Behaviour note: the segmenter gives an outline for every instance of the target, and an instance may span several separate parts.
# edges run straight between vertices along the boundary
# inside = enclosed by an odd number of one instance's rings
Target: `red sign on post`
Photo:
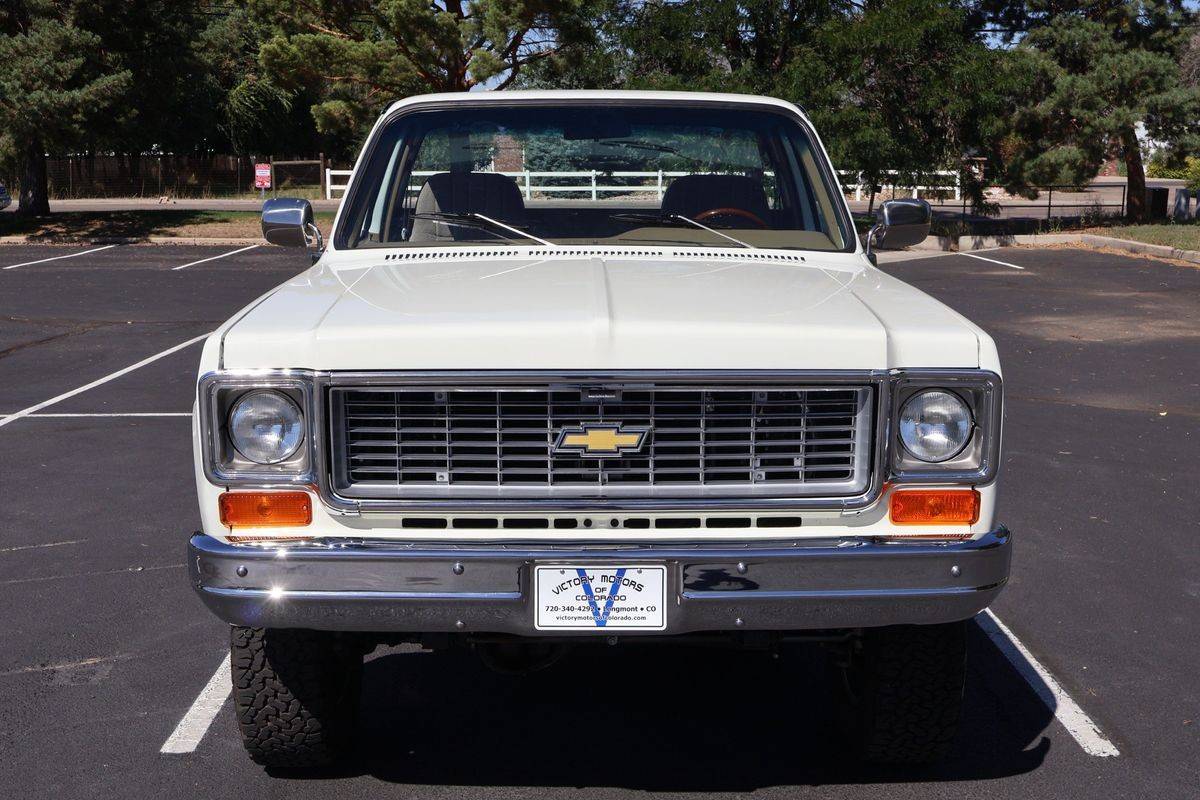
[[[271,188],[271,163],[256,163],[254,170],[255,175],[254,188],[264,189]]]

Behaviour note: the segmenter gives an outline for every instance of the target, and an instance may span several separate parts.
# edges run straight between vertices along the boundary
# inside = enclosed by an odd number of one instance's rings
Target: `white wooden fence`
[[[579,192],[589,194],[592,200],[598,200],[600,194],[638,192],[655,194],[660,201],[665,189],[665,179],[693,174],[685,171],[615,171],[611,172],[583,171],[525,171],[497,173],[516,179],[526,200],[531,200],[533,193],[564,192]],[[601,183],[602,179],[609,178],[639,178],[643,182],[622,185]],[[570,179],[577,182],[561,185],[543,182],[548,179],[555,180]],[[415,172],[414,176],[426,177],[435,173],[429,172]],[[419,190],[420,186],[409,189]]]
[[[497,173],[516,179],[526,200],[531,200],[534,193],[563,192],[585,193],[594,201],[602,194],[635,192],[654,193],[661,201],[667,179],[694,174],[686,171],[618,171],[607,173],[593,171],[539,171],[524,170]],[[923,175],[934,179],[932,183],[912,186],[901,183],[885,183],[881,189],[894,194],[898,189],[911,192],[913,198],[919,197],[921,192],[952,191],[955,200],[961,200],[961,188],[958,171],[935,171]],[[326,199],[333,199],[335,193],[344,194],[354,171],[326,169]],[[838,171],[844,190],[853,189],[855,201],[861,201],[869,189],[861,173]],[[641,179],[640,183],[621,185],[603,183],[608,177],[617,178]],[[413,177],[428,177],[436,171],[415,171]],[[343,183],[334,183],[334,177],[348,179]],[[568,180],[569,182],[563,185],[546,182]],[[419,191],[421,185],[409,186],[410,191]],[[898,175],[891,173],[894,182]]]
[[[894,172],[885,172],[893,182],[881,184],[881,190],[895,194],[897,190],[902,190],[906,193],[911,191],[911,198],[918,198],[921,192],[952,191],[955,200],[961,200],[960,174],[956,171],[933,171],[922,175],[926,178],[933,178],[936,182],[926,185],[912,185],[897,181],[899,174]],[[847,190],[852,188],[855,201],[862,201],[864,194],[869,195],[870,188],[861,173],[839,170],[837,174],[841,180],[844,192],[848,194]]]
[[[563,192],[572,193],[585,193],[593,200],[597,200],[602,194],[635,192],[654,193],[661,201],[668,179],[693,174],[685,171],[618,171],[610,172],[588,171],[525,171],[503,171],[496,173],[513,178],[521,189],[525,199],[530,200],[535,193]],[[340,170],[326,169],[326,199],[333,199],[334,193],[345,194],[353,170]],[[642,179],[638,182],[621,185],[604,183],[606,178],[619,178]],[[413,177],[430,177],[439,171],[413,171]],[[409,186],[410,192],[419,192],[421,183]],[[347,177],[346,183],[335,183],[334,178]],[[549,181],[568,181],[561,184]]]
[[[333,199],[333,193],[336,191],[343,195],[349,186],[349,178],[353,175],[353,170],[338,170],[326,168],[325,175],[326,199]],[[333,177],[346,177],[346,183],[334,184]]]

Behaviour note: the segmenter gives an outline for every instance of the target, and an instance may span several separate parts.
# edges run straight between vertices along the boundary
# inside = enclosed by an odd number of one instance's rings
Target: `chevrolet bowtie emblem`
[[[561,430],[554,448],[555,453],[562,454],[572,453],[581,455],[597,457],[608,457],[634,453],[640,450],[649,432],[649,428],[624,428],[620,423],[601,423],[585,423],[579,426],[565,428]]]

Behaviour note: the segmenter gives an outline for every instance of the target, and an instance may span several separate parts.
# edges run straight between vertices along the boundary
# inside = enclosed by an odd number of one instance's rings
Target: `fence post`
[[[531,200],[531,179],[529,169],[525,167],[523,168],[524,176],[524,188],[525,200]]]
[[[596,176],[596,172],[593,168],[591,171],[591,199],[595,202],[597,199],[597,191]]]
[[[332,192],[331,171],[329,168],[325,168],[323,173],[324,175],[325,197],[328,200],[332,199]]]
[[[954,190],[954,198],[956,201],[960,200],[961,190],[961,173],[957,173],[955,177]]]
[[[660,204],[663,197],[663,172],[660,168],[657,173],[657,194]]]
[[[1048,189],[1047,221],[1050,222],[1052,219],[1052,206],[1053,186],[1048,187]]]

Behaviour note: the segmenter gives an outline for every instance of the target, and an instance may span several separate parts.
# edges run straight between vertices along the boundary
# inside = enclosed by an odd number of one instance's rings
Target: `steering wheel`
[[[769,224],[753,213],[744,209],[733,207],[721,207],[702,211],[693,218],[700,223],[715,216],[733,216],[740,217],[757,225],[763,229],[769,228]]]

